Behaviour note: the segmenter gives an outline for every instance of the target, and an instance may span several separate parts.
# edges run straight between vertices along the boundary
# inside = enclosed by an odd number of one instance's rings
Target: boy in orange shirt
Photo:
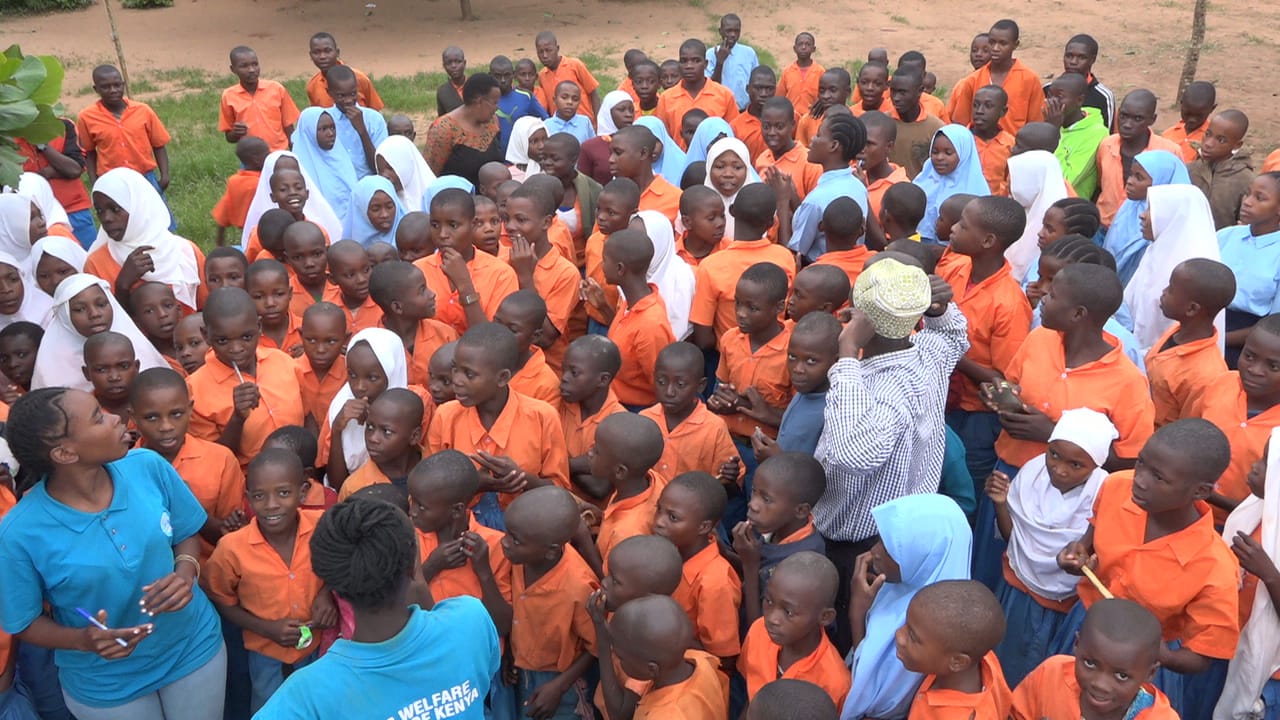
[[[248,262],[243,253],[237,248],[233,247],[213,248],[206,258],[203,267],[204,278],[209,292],[225,286],[244,288],[244,279],[248,266]]]
[[[860,172],[868,193],[868,214],[876,219],[880,217],[884,194],[892,184],[910,182],[905,168],[890,162],[897,139],[897,122],[890,116],[882,112],[875,111],[865,113],[859,117],[866,129],[866,144],[858,159],[858,166],[855,172]]]
[[[666,125],[669,134],[673,137],[680,137],[682,121],[686,112],[695,108],[705,111],[709,116],[719,117],[731,123],[739,114],[738,105],[732,91],[709,77],[706,73],[707,62],[705,43],[695,38],[689,38],[680,45],[678,57],[679,61],[680,83],[668,89],[659,96],[658,104],[654,114]]]
[[[834,622],[836,611],[834,605],[839,578],[835,566],[824,555],[808,550],[789,556],[778,564],[764,595],[765,614],[752,623],[743,641],[739,668],[745,679],[748,702],[753,699],[766,683],[782,678],[805,680],[820,686],[828,693],[836,706],[842,706],[851,685],[851,676],[843,658],[826,635],[825,627]]]
[[[617,177],[603,188],[597,202],[597,227],[588,239],[585,249],[585,276],[579,289],[588,318],[589,333],[605,335],[619,299],[617,288],[606,281],[602,267],[604,242],[609,235],[627,228],[632,217],[638,212],[641,193],[638,184],[625,177]],[[605,308],[598,308],[599,303],[585,302],[587,290],[594,285],[603,290]],[[617,148],[617,139],[624,131],[620,131],[615,137],[613,147]]]
[[[1205,136],[1209,120],[1216,106],[1216,88],[1211,82],[1196,81],[1189,84],[1183,92],[1180,104],[1180,119],[1178,123],[1161,133],[1162,137],[1178,145],[1177,155],[1186,163],[1190,164],[1200,157],[1200,146]]]
[[[1012,702],[1011,694],[993,650],[1005,633],[1005,621],[1000,605],[989,589],[974,580],[947,580],[925,586],[910,600],[905,623],[896,634],[897,655],[907,670],[926,675],[912,703],[908,720],[927,720],[958,717],[1007,718]]]
[[[233,175],[227,179],[224,194],[215,205],[211,214],[216,225],[215,244],[219,247],[226,245],[226,228],[233,226],[243,231],[246,217],[249,207],[253,200],[269,148],[261,138],[246,136],[236,142],[236,155],[242,167]]]
[[[141,368],[132,344],[127,336],[109,330],[89,336],[84,343],[82,372],[84,379],[90,383],[92,392],[105,412],[120,416],[124,424],[129,427],[129,443],[136,442],[137,436],[132,424],[129,405],[129,387]]]
[[[289,93],[278,81],[260,79],[260,65],[256,52],[245,46],[238,46],[230,51],[230,69],[239,82],[222,92],[218,131],[223,132],[227,142],[234,143],[248,136],[261,137],[271,151],[289,149],[291,135],[300,113]]]
[[[246,495],[256,517],[246,526],[222,538],[209,561],[204,583],[210,598],[223,617],[243,629],[252,682],[251,712],[257,712],[280,686],[288,674],[311,663],[317,657],[307,641],[313,629],[335,626],[340,618],[332,596],[312,570],[310,542],[319,515],[298,509],[309,484],[298,456],[286,450],[267,450],[253,459],[246,478]]]
[[[889,73],[887,65],[876,62],[867,62],[859,70],[853,95],[850,100],[851,111],[857,118],[871,112],[881,112],[891,119],[895,119],[897,114],[892,105],[884,102],[889,83]],[[921,95],[922,102],[929,95]],[[923,109],[928,113],[928,108]]]
[[[741,601],[741,582],[735,570],[720,553],[713,534],[723,515],[728,498],[720,482],[709,474],[695,471],[678,475],[668,483],[659,497],[653,532],[671,541],[679,551],[684,561],[681,584],[673,596],[694,624],[696,639],[706,651],[717,657],[726,673],[731,671],[739,654],[738,611]]]
[[[273,259],[265,258],[253,262],[246,273],[246,288],[257,309],[260,327],[259,343],[261,347],[280,350],[295,358],[301,357],[303,353],[302,341],[299,330],[300,320],[290,312],[292,292],[288,270],[283,264]]]
[[[826,236],[827,251],[820,256],[811,267],[830,266],[841,271],[847,276],[849,287],[853,286],[872,253],[866,245],[858,242],[866,232],[866,225],[861,207],[852,197],[839,197],[832,201],[824,211],[819,226],[820,231]],[[838,309],[848,302],[848,293],[846,289],[843,300],[834,309]],[[804,314],[792,315],[792,319],[798,321]],[[801,275],[797,275],[795,284],[798,290]]]
[[[680,217],[685,230],[676,240],[676,254],[692,268],[696,268],[704,259],[728,246],[729,241],[724,237],[726,226],[726,213],[720,194],[715,190],[704,185],[695,185],[682,193],[680,200]]]
[[[608,283],[618,286],[623,296],[618,313],[610,322],[608,337],[619,347],[623,365],[614,379],[614,390],[622,404],[636,412],[654,402],[655,398],[653,377],[658,353],[675,340],[663,301],[655,285],[648,283],[646,275],[654,253],[653,245],[643,231],[628,229],[613,233],[605,242],[603,252],[603,272]],[[597,292],[591,300],[598,301],[603,298]]]
[[[323,232],[319,226],[306,220],[290,224],[284,233],[284,260],[291,271],[290,281],[293,292],[290,308],[291,314],[300,317],[308,307],[322,299],[327,289],[327,243]]]
[[[977,90],[994,84],[1005,90],[1008,100],[1008,112],[1000,121],[1000,126],[1011,134],[1016,134],[1017,130],[1027,123],[1043,120],[1044,93],[1038,74],[1012,55],[1020,44],[1020,32],[1017,23],[1009,19],[1003,19],[996,22],[987,33],[991,59],[985,65],[963,79],[953,88],[947,107],[951,122],[967,126],[972,120],[972,106]]]
[[[522,184],[510,194],[506,207],[506,227],[512,243],[507,259],[516,273],[519,287],[524,290],[536,291],[546,303],[546,316],[537,345],[545,351],[554,371],[559,372],[569,340],[569,326],[571,318],[577,318],[580,324],[583,310],[579,309],[581,275],[576,264],[554,248],[548,236],[548,230],[556,218],[556,204],[550,192],[543,191],[538,182]],[[591,228],[581,228],[583,238],[592,234]],[[596,207],[591,207],[592,216],[596,213]]]
[[[300,388],[305,417],[304,426],[318,433],[322,423],[327,423],[327,411],[334,397],[347,381],[347,376],[344,350],[350,334],[347,330],[345,313],[333,303],[321,302],[306,309],[299,332],[302,341],[303,355],[295,359],[295,370]]]
[[[840,712],[824,690],[811,682],[792,679],[780,679],[767,683],[763,687],[743,716],[743,720],[787,720],[791,718],[805,718],[805,720],[838,720]]]
[[[110,64],[94,67],[92,74],[93,88],[100,100],[81,111],[77,120],[76,132],[82,148],[90,186],[103,174],[117,167],[128,167],[145,176],[163,198],[170,181],[169,160],[166,147],[171,138],[163,123],[149,105],[125,97],[124,81],[119,70]],[[170,232],[176,231],[176,222],[171,221]]]
[[[920,242],[920,235],[916,229],[926,213],[927,199],[924,191],[912,182],[898,182],[888,187],[882,197],[880,214],[877,219],[882,229],[886,246],[901,239]]]
[[[347,316],[349,330],[354,334],[367,328],[378,327],[381,323],[383,311],[371,297],[369,291],[370,276],[373,265],[365,248],[353,240],[341,240],[330,245],[327,254],[328,280],[323,299],[341,307]]]
[[[564,430],[569,462],[569,473],[574,493],[597,502],[607,497],[609,491],[607,478],[601,479],[594,477],[590,469],[589,452],[595,443],[595,437],[599,424],[606,418],[616,413],[627,412],[611,389],[612,380],[621,366],[621,357],[617,347],[603,335],[587,335],[576,340],[569,346],[559,382],[561,426]]]
[[[1157,98],[1151,91],[1140,88],[1128,93],[1121,102],[1117,112],[1116,133],[1104,138],[1099,144],[1097,152],[1098,183],[1099,191],[1096,202],[1103,227],[1109,227],[1117,211],[1126,198],[1125,185],[1129,176],[1134,157],[1141,152],[1152,150],[1163,150],[1179,155],[1177,144],[1154,133],[1151,128],[1157,117]]]
[[[752,162],[767,149],[762,133],[762,113],[765,102],[774,97],[777,89],[777,81],[773,69],[767,66],[760,66],[751,70],[746,88],[749,99],[748,106],[730,124],[735,137],[743,141],[749,151],[749,156]]]
[[[439,249],[436,253],[414,262],[426,276],[427,284],[437,297],[445,301],[437,310],[437,318],[461,333],[469,327],[486,322],[491,319],[502,299],[519,288],[514,270],[504,262],[486,253],[477,253],[472,241],[475,206],[474,198],[462,189],[450,188],[440,192],[432,198],[429,212],[432,242]]]
[[[365,424],[365,438],[368,460],[348,475],[341,485],[338,500],[343,501],[362,488],[377,484],[391,484],[401,489],[406,488],[408,475],[421,459],[423,415],[426,411],[425,404],[415,391],[404,388],[388,388],[370,403]]]
[[[369,276],[368,294],[382,311],[381,326],[399,335],[409,359],[408,382],[412,385],[429,386],[429,365],[436,351],[446,344],[457,340],[458,334],[453,328],[435,319],[436,296],[427,285],[424,273],[417,266],[405,261],[392,262],[376,265]],[[444,401],[437,399],[437,406]]]
[[[768,168],[790,175],[792,184],[801,202],[816,185],[823,172],[823,166],[808,161],[808,147],[796,141],[796,117],[795,106],[784,97],[773,97],[765,101],[760,116],[760,122],[764,149],[754,155],[753,164],[766,182],[771,172]]]
[[[607,558],[612,548],[627,537],[651,534],[658,496],[667,481],[652,469],[663,453],[662,433],[652,420],[633,413],[617,413],[604,419],[597,430],[596,441],[588,455],[591,475],[607,484],[610,492],[600,525],[597,543],[601,558]]]
[[[679,214],[679,204],[681,189],[654,172],[653,166],[658,148],[658,139],[650,129],[639,125],[633,125],[619,130],[613,137],[609,162],[610,169],[616,179],[626,178],[634,182],[639,189],[638,210],[656,210],[663,213],[674,225]],[[599,225],[601,209],[597,205],[597,222]]]
[[[1229,267],[1219,262],[1206,259],[1191,259],[1176,266],[1160,299],[1162,313],[1175,323],[1153,345],[1146,355],[1145,365],[1156,413],[1154,424],[1157,428],[1179,419],[1190,416],[1201,395],[1216,378],[1228,370],[1218,343],[1214,319],[1231,301],[1236,291],[1235,278]]]
[[[970,129],[974,137],[984,176],[993,195],[1008,196],[1008,162],[1015,140],[1014,136],[999,124],[1008,111],[1008,96],[1004,89],[994,84],[977,89],[973,96]]]
[[[531,289],[524,289],[507,296],[498,307],[493,321],[508,328],[516,337],[520,350],[516,369],[510,380],[510,389],[523,395],[545,402],[558,412],[561,404],[559,375],[548,365],[545,354],[539,344],[547,319],[547,306],[537,292]]]
[[[567,80],[577,85],[581,92],[578,114],[594,119],[600,106],[599,83],[579,59],[561,55],[556,35],[550,31],[543,31],[538,33],[535,39],[536,54],[543,67],[537,74],[537,88],[540,92],[538,98],[550,113],[554,114],[556,110],[554,101],[556,85]],[[517,65],[517,77],[521,70]]]
[[[334,65],[343,64],[340,59],[340,50],[333,35],[327,32],[318,32],[309,39],[309,56],[318,72],[309,79],[305,89],[310,105],[326,107],[332,104],[325,75],[328,69]],[[358,105],[376,110],[382,110],[384,104],[367,75],[356,68],[351,67],[357,81]]]
[[[824,264],[818,261],[802,270],[797,274],[785,307],[786,318],[793,329],[808,314],[817,312],[834,316],[840,309],[848,304],[852,285],[844,270],[831,263]],[[830,250],[823,257],[831,255]]]
[[[793,48],[796,58],[794,62],[783,69],[776,90],[778,96],[787,98],[794,107],[810,108],[818,96],[818,79],[827,69],[813,60],[812,56],[816,49],[816,42],[812,33],[802,32],[795,37]]]
[[[797,123],[796,140],[807,147],[817,133],[828,109],[833,106],[847,107],[852,91],[852,80],[848,71],[841,67],[828,68],[819,78],[818,97],[810,108],[799,107],[800,118]]]
[[[657,403],[641,411],[641,415],[654,421],[663,433],[664,449],[656,467],[663,478],[672,478],[690,471],[698,471],[713,474],[726,486],[732,485],[737,493],[741,462],[723,418],[707,409],[701,398],[706,385],[704,356],[697,347],[687,342],[671,343],[659,353],[654,371]]]
[[[204,337],[204,328],[203,313],[196,312],[181,319],[175,327],[174,335],[175,359],[180,363],[185,374],[189,376],[205,364],[205,357],[209,349],[208,345]]]

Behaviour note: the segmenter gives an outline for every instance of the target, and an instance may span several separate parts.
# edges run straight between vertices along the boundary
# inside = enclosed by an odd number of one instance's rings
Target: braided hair
[[[825,119],[833,139],[840,144],[842,151],[842,158],[849,163],[864,149],[867,139],[867,133],[866,128],[858,118],[846,113],[827,113]]]
[[[1064,261],[1064,265],[1080,263],[1106,266],[1115,271],[1115,261],[1109,252],[1095,244],[1090,237],[1077,234],[1068,234],[1052,242],[1042,250],[1042,255]]]
[[[12,406],[6,428],[6,438],[15,457],[27,477],[38,478],[51,474],[56,467],[50,457],[51,451],[68,435],[71,419],[63,408],[62,401],[68,389],[61,387],[48,387],[34,390],[20,397]]]
[[[419,555],[413,528],[407,515],[389,503],[360,497],[353,497],[330,508],[319,520],[310,542],[313,570],[321,580],[355,608],[369,610],[390,608],[398,599],[399,593],[409,581],[409,572]]]
[[[1053,203],[1050,207],[1058,209],[1062,211],[1067,234],[1076,234],[1091,238],[1095,236],[1101,225],[1100,213],[1096,205],[1085,198],[1074,197],[1076,198],[1064,198]]]

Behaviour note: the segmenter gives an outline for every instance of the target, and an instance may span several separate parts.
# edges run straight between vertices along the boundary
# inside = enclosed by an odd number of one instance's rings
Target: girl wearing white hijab
[[[93,187],[93,196],[105,196],[129,215],[122,231],[108,231],[106,224],[99,229],[98,236],[89,251],[89,267],[94,267],[93,257],[104,249],[117,266],[123,267],[130,254],[141,247],[150,247],[147,253],[154,267],[140,279],[165,283],[171,286],[178,301],[193,310],[197,309],[197,295],[201,282],[201,259],[196,248],[189,240],[173,234],[168,230],[171,217],[163,199],[142,175],[129,168],[116,168],[99,177]]]
[[[370,403],[380,394],[389,388],[408,388],[407,361],[403,342],[395,332],[382,328],[368,328],[357,333],[348,343],[346,354],[349,373],[358,376],[361,363],[369,359],[363,355],[370,352],[381,368],[385,384],[382,388],[370,388],[361,382],[354,390],[350,381],[344,385],[333,399],[328,410],[329,448],[329,471],[331,480],[336,473],[342,480],[370,460],[364,438],[364,420]],[[340,428],[333,427],[346,405],[353,401],[366,402],[361,418],[351,419]],[[343,467],[336,467],[332,460],[335,452],[340,452],[343,459]]]
[[[13,193],[2,193],[0,197],[0,251],[7,253],[21,263],[21,269],[26,273],[33,243],[43,237],[46,231],[45,221],[38,205],[27,197]]]
[[[88,254],[76,241],[57,235],[49,235],[36,242],[31,249],[30,262],[30,276],[38,287],[48,296],[52,297],[61,281],[71,275],[83,272]]]
[[[63,225],[68,233],[73,229],[67,213],[54,194],[53,190],[47,179],[37,173],[25,172],[20,177],[17,190],[18,194],[26,197],[36,204],[44,216],[46,227],[51,228],[58,225]]]
[[[121,307],[111,292],[111,287],[106,281],[93,275],[81,273],[68,277],[58,287],[53,298],[53,317],[41,342],[31,384],[32,389],[61,386],[92,392],[92,385],[83,375],[83,346],[88,336],[109,330],[125,335],[131,342],[141,370],[157,367],[171,367],[163,355],[156,350]]]
[[[1010,157],[1008,165],[1011,195],[1026,211],[1026,225],[1021,237],[1005,251],[1005,257],[1010,263],[1014,279],[1022,283],[1031,274],[1038,276],[1039,242],[1038,237],[1043,225],[1044,213],[1057,201],[1067,196],[1060,163],[1053,154],[1042,150],[1032,150]]]
[[[678,341],[683,339],[690,333],[689,314],[695,287],[695,277],[691,267],[677,255],[673,228],[669,220],[660,212],[646,209],[635,216],[641,223],[654,248],[654,253],[646,275],[646,280],[656,286],[659,295],[664,301],[673,334]]]
[[[596,118],[596,136],[582,143],[578,164],[579,171],[602,184],[607,184],[612,178],[608,163],[610,152],[612,137],[620,128],[632,125],[635,117],[634,99],[624,91],[613,91],[605,94]]]
[[[723,200],[726,216],[726,225],[724,237],[732,239],[734,235],[735,224],[730,208],[741,189],[745,184],[762,182],[752,164],[749,149],[742,141],[732,137],[725,137],[714,143],[707,151],[706,170],[706,177],[703,184],[717,191]]]
[[[278,162],[283,158],[289,158],[297,163],[308,190],[308,198],[303,208],[303,213],[306,219],[322,227],[328,235],[330,243],[342,239],[343,222],[321,191],[318,183],[314,181],[307,168],[302,166],[297,156],[289,151],[282,150],[270,153],[264,162],[263,169],[254,196],[247,213],[244,227],[246,234],[256,227],[261,217],[266,211],[279,206],[271,198],[270,180]],[[343,198],[343,207],[349,202],[349,198]]]
[[[526,177],[541,173],[541,169],[538,160],[541,156],[543,144],[548,136],[542,120],[532,116],[523,116],[514,122],[505,158],[513,179],[522,182]]]
[[[375,159],[378,173],[393,183],[406,212],[423,211],[428,209],[421,204],[426,188],[437,178],[413,143],[405,136],[391,135],[377,147]]]
[[[21,262],[8,253],[0,250],[0,329],[18,321],[32,322],[43,327],[47,325],[50,319],[52,310],[52,298],[37,289],[29,280]]]

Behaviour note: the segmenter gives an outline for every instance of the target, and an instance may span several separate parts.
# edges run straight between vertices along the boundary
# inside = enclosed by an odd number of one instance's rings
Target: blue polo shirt
[[[545,129],[549,136],[559,133],[567,133],[574,136],[578,141],[580,145],[595,136],[595,132],[591,122],[585,115],[578,114],[569,120],[565,120],[556,115],[551,116],[543,121]]]
[[[499,101],[496,115],[499,121],[500,129],[500,146],[505,156],[514,123],[518,119],[525,116],[531,116],[543,120],[548,117],[546,110],[528,93],[519,89],[514,89],[509,93],[502,96]]]
[[[776,440],[779,447],[785,452],[801,452],[812,455],[815,451],[818,440],[824,426],[824,415],[827,391],[795,394],[785,410],[781,420]]]
[[[409,622],[397,635],[381,643],[362,643],[340,638],[321,659],[293,673],[255,716],[254,720],[324,720],[356,717],[373,719],[420,720],[447,718],[462,720],[484,720],[484,701],[501,661],[496,629],[482,603],[477,598],[462,596],[438,602],[430,612],[411,605]]]
[[[826,235],[819,230],[819,224],[828,205],[838,197],[850,197],[858,203],[865,219],[868,211],[868,194],[865,186],[853,176],[851,168],[843,167],[822,173],[814,188],[805,198],[793,214],[791,239],[787,247],[805,256],[810,261],[815,261],[826,252]]]
[[[338,141],[342,143],[348,154],[359,179],[376,173],[376,169],[369,166],[360,137],[348,118],[339,110],[335,110],[334,114]],[[362,113],[366,130],[375,149],[388,137],[386,121],[380,112],[362,106],[358,106]]]
[[[149,617],[141,613],[142,588],[174,571],[174,545],[196,534],[206,521],[206,514],[174,468],[154,451],[139,449],[106,466],[114,483],[114,494],[108,509],[94,514],[78,511],[50,497],[43,479],[0,521],[0,622],[6,632],[16,634],[26,629],[42,614],[42,603],[49,602],[53,621],[65,627],[82,628],[89,624],[74,609],[106,610],[110,628],[154,623],[154,633],[140,642],[128,658],[107,661],[94,653],[70,650],[54,651],[62,687],[71,697],[90,707],[110,707],[123,704],[182,679],[211,660],[222,645],[220,625],[214,609],[198,586],[187,606],[180,611]]]
[[[745,109],[749,102],[747,88],[751,71],[760,65],[756,51],[752,48],[739,42],[730,51],[721,74],[721,84],[733,92],[739,110]],[[714,46],[707,48],[706,55],[707,66],[705,72],[706,78],[712,78],[717,66],[717,59]]]
[[[1260,316],[1280,312],[1280,231],[1254,237],[1249,225],[1238,225],[1224,228],[1217,233],[1222,261],[1232,270],[1236,277],[1237,291],[1228,309]]]

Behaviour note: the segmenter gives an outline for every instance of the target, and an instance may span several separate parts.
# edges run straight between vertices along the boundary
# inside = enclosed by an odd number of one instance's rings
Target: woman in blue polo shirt
[[[149,450],[126,451],[126,425],[116,416],[103,411],[91,393],[48,387],[22,396],[10,410],[8,441],[22,466],[41,479],[0,523],[0,624],[21,642],[52,649],[67,707],[81,720],[218,720],[222,717],[226,658],[216,613],[195,582],[199,575],[197,534],[207,516],[180,477],[160,456]],[[81,614],[82,609],[110,630],[99,629]]]

